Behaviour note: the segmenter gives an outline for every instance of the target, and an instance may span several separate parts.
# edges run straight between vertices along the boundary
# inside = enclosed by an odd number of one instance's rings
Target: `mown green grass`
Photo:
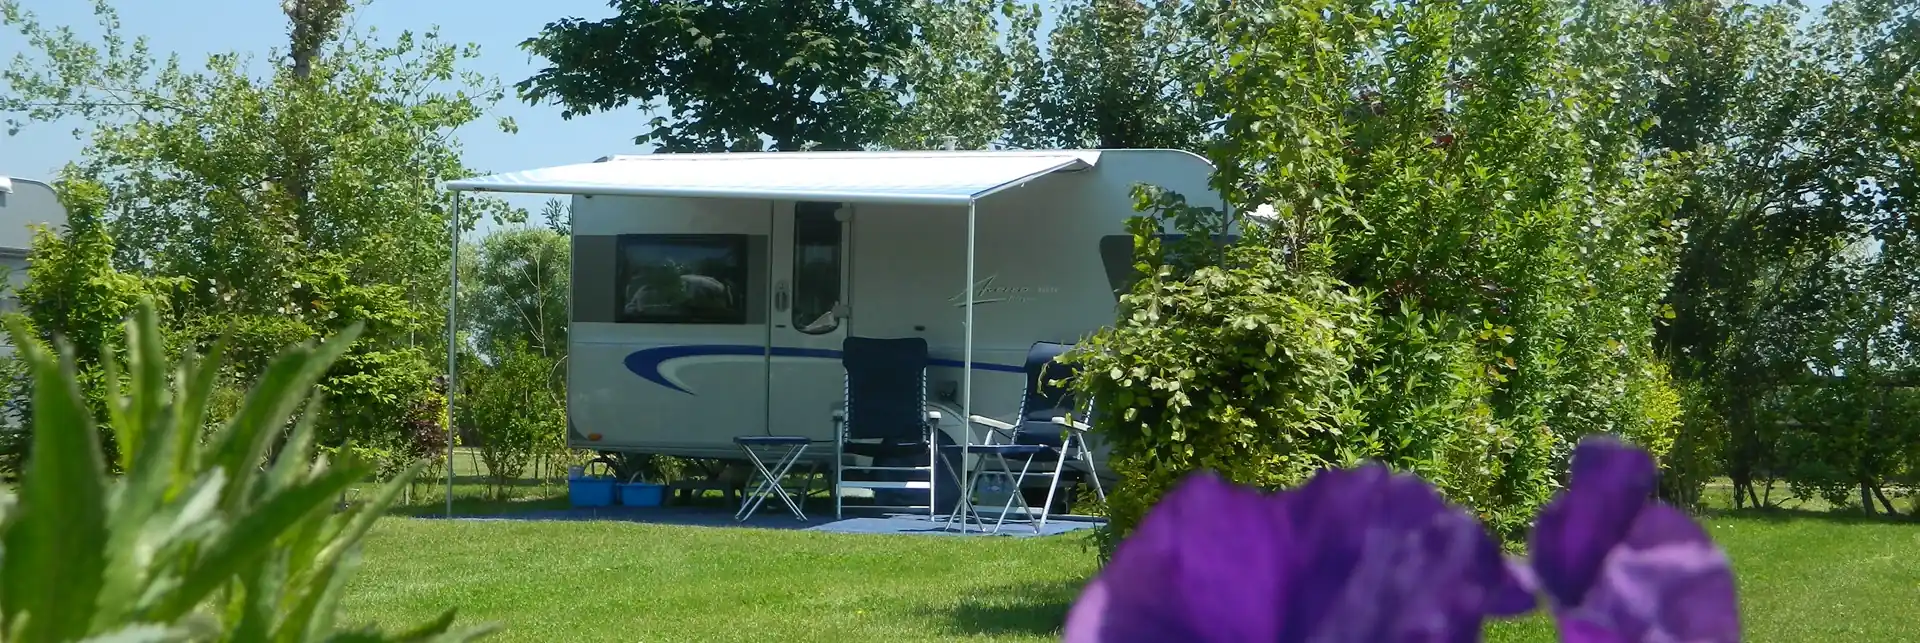
[[[790,531],[644,525],[610,522],[447,521],[396,517],[381,521],[367,542],[365,564],[350,587],[346,608],[349,622],[372,621],[396,628],[437,614],[444,607],[460,607],[463,621],[497,621],[505,626],[495,641],[802,641],[1055,640],[1067,607],[1097,563],[1084,535],[1032,539],[859,535]],[[1777,512],[1768,514],[1710,515],[1701,520],[1735,560],[1748,640],[1766,642],[1913,641],[1920,624],[1920,524],[1870,521],[1836,513]],[[1554,640],[1549,622],[1538,618],[1491,627],[1489,640],[1504,643]]]

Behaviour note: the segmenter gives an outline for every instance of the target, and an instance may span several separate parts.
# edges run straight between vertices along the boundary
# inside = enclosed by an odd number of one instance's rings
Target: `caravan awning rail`
[[[1056,172],[1088,169],[1098,162],[1098,151],[1047,151],[1043,152],[835,152],[664,154],[608,157],[600,161],[520,171],[445,182],[445,189],[454,191],[694,198],[720,198],[964,206],[995,193]]]

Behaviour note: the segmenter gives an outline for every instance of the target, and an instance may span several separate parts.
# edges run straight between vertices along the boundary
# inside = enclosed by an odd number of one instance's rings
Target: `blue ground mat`
[[[1032,525],[1010,520],[994,534],[982,534],[979,524],[969,524],[967,533],[962,534],[958,525],[950,525],[943,516],[933,520],[924,515],[893,515],[850,517],[840,520],[832,520],[830,510],[823,515],[809,514],[809,520],[804,523],[785,511],[769,511],[778,507],[764,507],[745,522],[734,521],[731,510],[708,507],[620,507],[616,506],[533,511],[490,516],[455,516],[455,520],[610,521],[671,525],[715,527],[739,527],[867,534],[909,534],[1029,537],[1055,535],[1096,527],[1103,523],[1081,518],[1050,518],[1037,533]],[[989,517],[985,524],[991,530],[994,521]]]

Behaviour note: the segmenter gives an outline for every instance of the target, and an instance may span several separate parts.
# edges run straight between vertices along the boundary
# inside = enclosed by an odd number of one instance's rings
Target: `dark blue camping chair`
[[[1089,430],[1090,402],[1076,406],[1066,382],[1076,374],[1076,369],[1055,359],[1071,349],[1070,345],[1038,341],[1030,349],[1025,363],[1026,386],[1016,419],[1012,423],[974,414],[968,421],[990,428],[986,443],[966,445],[965,452],[978,456],[967,479],[970,492],[974,480],[980,477],[1011,479],[1010,495],[1003,504],[994,529],[998,531],[1016,502],[1037,531],[1043,527],[1071,458],[1085,467],[1084,473],[1101,501],[1105,500],[1104,490],[1095,472],[1085,434]],[[1030,475],[1046,476],[1049,486],[1039,517],[1035,520],[1022,492],[1025,480]],[[963,495],[966,511],[972,513],[971,492]],[[1033,471],[1035,464],[1052,467],[1050,471]],[[1017,462],[1020,466],[1016,472],[1012,465]],[[950,453],[960,447],[948,447]]]
[[[890,339],[851,337],[844,340],[842,361],[845,371],[845,407],[833,414],[836,427],[835,519],[842,517],[844,488],[865,488],[875,491],[875,508],[914,510],[925,508],[931,520],[937,510],[936,471],[939,414],[927,409],[928,343],[922,338]],[[848,464],[849,455],[870,458],[870,465]],[[925,505],[916,498],[924,491]],[[854,479],[849,473],[863,474]]]

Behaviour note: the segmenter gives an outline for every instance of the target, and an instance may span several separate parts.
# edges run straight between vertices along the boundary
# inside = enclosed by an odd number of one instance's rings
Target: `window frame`
[[[838,214],[847,204],[832,202],[799,202],[794,204],[790,224],[790,260],[789,264],[790,300],[786,314],[791,328],[800,333],[810,335],[828,335],[839,329],[841,325],[837,320],[832,326],[815,331],[808,330],[810,324],[823,315],[832,314],[834,306],[844,303],[846,294],[847,238],[846,224]],[[810,272],[803,269],[804,249],[811,244],[803,244],[803,240],[811,240],[802,234],[802,226],[812,217],[823,217],[828,224],[815,231],[833,230],[833,271],[830,279],[833,289],[833,302],[827,310],[815,311],[803,318],[800,307],[802,288],[811,284],[806,279]]]

